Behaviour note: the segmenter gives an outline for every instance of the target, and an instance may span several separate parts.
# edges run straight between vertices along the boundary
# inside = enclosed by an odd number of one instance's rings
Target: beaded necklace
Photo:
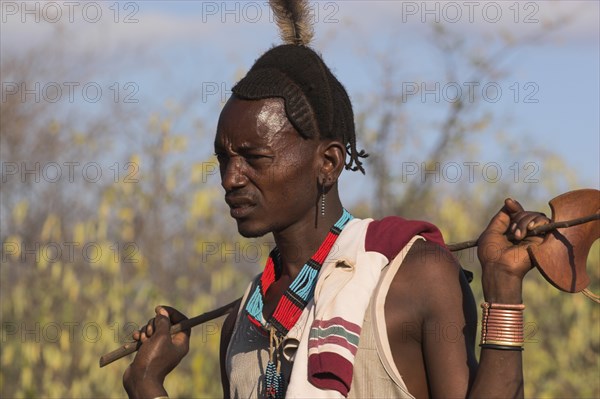
[[[251,323],[269,332],[269,359],[265,373],[265,391],[267,398],[283,398],[285,390],[285,379],[280,371],[280,363],[277,359],[277,351],[283,339],[298,320],[302,312],[313,296],[317,278],[320,269],[343,228],[354,217],[344,208],[343,213],[339,220],[333,225],[326,237],[315,254],[305,263],[300,272],[281,297],[272,315],[265,321],[263,313],[264,296],[271,284],[278,278],[281,271],[280,251],[276,248],[271,251],[264,270],[253,293],[247,303],[245,310]]]

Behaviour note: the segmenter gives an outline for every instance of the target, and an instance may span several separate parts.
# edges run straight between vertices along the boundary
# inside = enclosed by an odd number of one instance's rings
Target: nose
[[[237,157],[232,157],[221,163],[220,169],[221,173],[221,184],[227,193],[228,192],[234,189],[239,188],[245,186],[248,180],[244,172],[244,167],[242,158],[235,156]]]

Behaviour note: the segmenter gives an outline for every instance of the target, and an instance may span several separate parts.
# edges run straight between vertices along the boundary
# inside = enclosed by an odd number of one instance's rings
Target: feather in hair
[[[310,20],[309,5],[308,0],[269,0],[270,6],[273,11],[276,22],[280,30],[280,35],[285,44],[303,45],[308,46],[313,36],[313,28]]]

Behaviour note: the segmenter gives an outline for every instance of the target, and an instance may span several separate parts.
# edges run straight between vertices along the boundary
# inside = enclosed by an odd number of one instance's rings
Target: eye
[[[266,156],[259,154],[246,154],[245,157],[246,159],[251,160],[256,160],[266,158]]]
[[[273,156],[257,153],[250,153],[248,154],[244,154],[244,157],[248,163],[252,164],[257,166],[269,163],[273,160]]]

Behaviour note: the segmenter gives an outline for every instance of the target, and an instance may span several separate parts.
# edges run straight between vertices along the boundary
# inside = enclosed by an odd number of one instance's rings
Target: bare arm
[[[482,283],[484,298],[487,302],[502,304],[522,304],[522,282],[525,275],[533,267],[526,247],[538,245],[542,242],[542,237],[533,237],[525,238],[526,232],[549,222],[545,216],[537,213],[525,212],[519,203],[513,200],[506,200],[504,206],[494,217],[478,241],[478,256],[482,266]],[[522,364],[522,355],[520,351],[513,351],[482,348],[479,369],[471,390],[471,397],[524,397]]]
[[[449,253],[434,244],[417,242],[412,248],[395,278],[386,301],[386,318],[391,347],[395,362],[411,393],[421,397],[523,397],[522,352],[494,349],[482,349],[480,363],[478,367],[474,355],[474,342],[477,322],[475,304],[470,290],[458,265]],[[521,235],[516,230],[524,231],[547,222],[546,218],[534,213],[521,212],[521,207],[509,202],[494,218],[480,239],[480,251],[479,255],[483,270],[482,279],[485,301],[510,304],[522,302],[521,291],[523,277],[531,267],[525,246],[511,244],[503,234],[507,231],[513,240],[520,241]],[[494,247],[494,254],[480,252]],[[411,334],[407,334],[407,326],[411,327]],[[536,243],[528,240],[527,245]]]
[[[477,364],[474,352],[477,318],[474,298],[462,271],[451,255],[436,244],[418,240],[410,250],[399,271],[394,278],[386,299],[385,312],[392,355],[399,371],[410,392],[417,397],[466,397],[477,368]]]

